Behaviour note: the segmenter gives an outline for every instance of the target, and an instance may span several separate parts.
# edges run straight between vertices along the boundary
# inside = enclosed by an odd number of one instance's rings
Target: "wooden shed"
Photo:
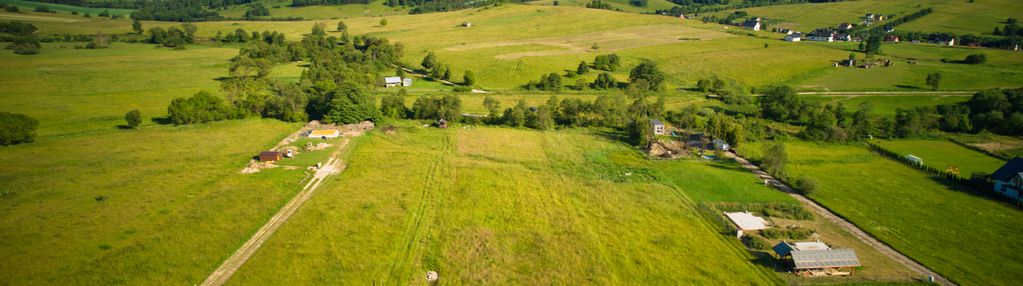
[[[283,153],[275,151],[264,151],[259,154],[259,160],[262,162],[272,162],[279,161],[283,158]]]

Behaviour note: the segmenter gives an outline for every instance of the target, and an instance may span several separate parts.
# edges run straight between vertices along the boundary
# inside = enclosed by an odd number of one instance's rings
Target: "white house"
[[[400,77],[394,76],[396,77],[385,77],[384,80],[384,87],[393,87],[400,86],[402,83],[402,78]]]
[[[754,31],[759,31],[762,27],[761,23],[762,19],[760,18],[751,18],[743,23],[743,27],[750,29]]]
[[[728,151],[730,147],[728,143],[726,141],[719,139],[715,139],[711,141],[713,145],[715,149],[715,150]]]
[[[808,38],[810,41],[829,42],[835,42],[835,32],[830,30],[820,29],[821,30],[816,30],[810,33]]]
[[[666,134],[666,130],[665,126],[661,121],[654,119],[655,120],[651,120],[651,124],[653,132],[653,134],[658,135],[664,135]]]
[[[785,36],[785,41],[792,42],[800,42],[803,36],[801,33],[793,33]]]
[[[404,87],[408,87],[412,86],[412,78],[411,78],[405,77],[407,78],[402,79],[402,86]]]
[[[1008,162],[992,174],[991,177],[995,182],[994,187],[995,192],[1009,198],[1013,201],[1018,203],[1023,201],[1023,158],[1016,157]]]
[[[768,228],[766,219],[756,216],[749,212],[735,212],[727,213],[726,211],[725,216],[736,226],[737,230],[736,236],[740,238],[742,237],[744,231],[759,230]]]

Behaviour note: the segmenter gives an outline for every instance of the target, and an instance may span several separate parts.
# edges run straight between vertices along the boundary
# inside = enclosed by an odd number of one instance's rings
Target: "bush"
[[[818,184],[816,180],[812,178],[804,176],[799,176],[795,182],[795,186],[796,190],[802,194],[807,195],[811,194],[817,191],[818,187]]]
[[[764,250],[772,248],[767,240],[759,236],[753,235],[746,235],[742,237],[743,244],[751,249]]]
[[[240,116],[225,104],[221,98],[215,97],[205,91],[201,91],[188,98],[178,98],[173,100],[168,108],[168,113],[172,122],[177,125],[209,122],[235,118]]]
[[[40,122],[23,114],[3,112],[0,112],[0,146],[6,146],[14,144],[33,142],[35,137],[35,132]]]
[[[987,58],[985,54],[969,54],[962,62],[966,64],[982,64],[986,62]]]
[[[797,227],[793,227],[789,228],[770,228],[761,230],[759,234],[766,238],[771,239],[803,240],[808,238],[815,232],[812,230],[807,228]]]
[[[135,109],[137,110],[133,110],[126,113],[125,118],[128,127],[133,129],[137,129],[140,125],[142,123],[142,119],[140,110]]]

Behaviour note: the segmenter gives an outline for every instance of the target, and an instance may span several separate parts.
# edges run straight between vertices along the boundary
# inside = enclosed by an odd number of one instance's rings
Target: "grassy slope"
[[[442,280],[457,284],[614,284],[618,283],[753,284],[772,283],[773,276],[742,260],[748,259],[732,240],[713,232],[695,212],[688,198],[670,185],[658,183],[649,163],[618,143],[577,131],[541,132],[496,128],[438,130],[407,127],[393,135],[373,134],[352,154],[349,168],[341,177],[332,180],[237,273],[231,284],[328,284],[339,282],[362,284],[416,284],[427,270],[439,270]],[[689,171],[712,170],[705,175],[717,178],[754,178],[745,171],[699,166]],[[687,193],[711,189],[765,191],[762,186],[737,184],[735,189],[692,183],[680,189]]]
[[[94,17],[98,17],[98,14],[104,11],[108,11],[111,14],[128,15],[135,10],[129,9],[118,9],[96,8],[92,8],[69,5],[47,3],[19,0],[0,0],[0,3],[8,4],[10,6],[18,6],[20,11],[25,12],[30,11],[34,11],[35,7],[44,6],[48,8],[52,11],[56,11],[62,14],[69,14],[73,11],[78,11],[80,14],[89,13]]]
[[[899,17],[929,7],[935,8],[934,13],[902,25],[897,29],[914,31],[937,32],[952,32],[962,34],[988,34],[996,27],[1005,26],[1001,22],[1010,17],[1018,17],[1023,8],[1023,4],[1013,0],[990,0],[973,2],[954,0],[927,0],[923,1],[907,0],[861,0],[829,3],[786,5],[741,9],[752,15],[780,21],[776,26],[808,32],[816,28],[836,25],[843,22],[860,23],[863,15],[867,13],[879,13]],[[723,11],[710,14],[721,16],[734,11]]]
[[[964,102],[970,99],[968,96],[932,96],[928,95],[912,96],[821,96],[807,95],[801,97],[807,100],[827,104],[835,104],[842,103],[847,110],[854,111],[859,110],[860,105],[867,102],[871,103],[873,114],[890,116],[895,114],[896,109],[906,109],[924,106],[932,106]]]
[[[1023,213],[995,199],[976,195],[960,188],[946,185],[936,178],[892,160],[877,155],[863,147],[790,142],[786,144],[789,156],[788,171],[794,176],[808,176],[819,181],[820,190],[811,197],[905,254],[963,285],[1012,285],[1018,278],[1013,274],[1023,270],[1021,249],[1014,235],[1023,232]],[[759,147],[755,144],[747,144],[743,151],[753,157],[759,157]],[[962,247],[964,243],[976,247]]]
[[[407,10],[400,7],[396,8],[389,7],[385,5],[383,0],[375,0],[368,4],[354,4],[322,6],[288,7],[293,2],[289,0],[266,0],[264,1],[257,1],[270,9],[270,17],[301,17],[305,19],[345,19],[355,17],[367,17],[408,14]],[[239,18],[243,17],[248,8],[248,5],[235,5],[219,11],[222,16]]]
[[[639,7],[629,4],[629,0],[605,0],[601,2],[607,3],[614,9],[620,9],[621,11],[637,13],[652,13],[659,9],[667,10],[676,5],[666,0],[649,0],[646,7]],[[573,6],[584,7],[592,1],[586,0],[559,0],[559,6]],[[540,1],[536,1],[528,2],[528,4],[537,5],[553,5],[554,0],[542,0]]]
[[[924,160],[924,164],[941,170],[945,170],[950,166],[955,166],[959,168],[961,175],[968,177],[973,173],[977,172],[990,174],[1005,164],[1005,161],[988,156],[984,154],[961,146],[952,142],[943,140],[899,140],[895,141],[880,141],[879,145],[903,155],[914,155]]]

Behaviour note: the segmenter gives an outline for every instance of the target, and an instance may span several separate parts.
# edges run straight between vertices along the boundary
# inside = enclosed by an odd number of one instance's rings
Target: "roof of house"
[[[331,136],[339,134],[339,131],[335,129],[336,130],[313,130],[309,135],[310,137]]]
[[[743,22],[743,26],[748,27],[753,27],[760,24],[761,20],[760,18],[752,18]]]
[[[838,267],[854,267],[862,265],[853,249],[825,249],[823,250],[795,250],[791,252],[793,262],[796,269],[808,269]]]
[[[786,256],[790,254],[794,251],[824,250],[831,248],[824,243],[819,241],[805,242],[800,242],[790,243],[783,241],[771,248],[780,256]]]
[[[1004,181],[1008,181],[1012,178],[1021,174],[1019,173],[1023,173],[1023,158],[1017,157],[1012,159],[992,174],[992,178],[996,180]]]
[[[658,126],[662,126],[664,125],[661,121],[656,119],[652,119],[651,122],[652,125]]]
[[[384,79],[385,83],[401,83],[402,80],[401,77],[385,77]]]
[[[276,151],[262,151],[261,153],[260,151],[260,156],[266,155],[275,156],[280,155],[283,153]]]
[[[741,230],[759,230],[768,228],[766,225],[766,220],[760,217],[755,216],[748,212],[733,212],[724,214]]]

